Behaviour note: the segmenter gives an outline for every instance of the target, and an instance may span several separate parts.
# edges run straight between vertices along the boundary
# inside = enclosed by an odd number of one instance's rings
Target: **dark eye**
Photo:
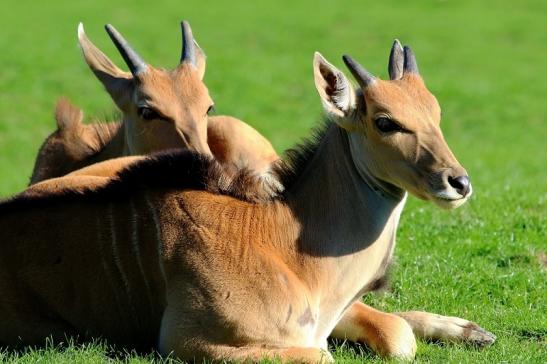
[[[209,106],[209,107],[206,114],[208,115],[213,112],[215,111],[215,109],[214,105],[213,105]]]
[[[139,107],[138,112],[140,117],[146,120],[148,120],[161,119],[160,115],[153,109],[148,107]]]
[[[381,132],[386,133],[403,130],[397,123],[390,119],[386,117],[380,117],[376,119],[375,118],[375,122],[376,126]]]

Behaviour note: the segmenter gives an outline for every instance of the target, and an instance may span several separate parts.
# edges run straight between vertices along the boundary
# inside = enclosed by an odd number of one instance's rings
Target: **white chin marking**
[[[443,190],[431,193],[432,198],[433,202],[440,207],[446,209],[453,209],[458,207],[464,204],[473,193],[472,186],[469,186],[469,191],[467,195],[463,196],[456,191],[455,189],[451,188],[447,188]]]
[[[463,198],[455,199],[450,200],[441,198],[433,197],[433,202],[438,206],[445,209],[454,209],[459,207],[464,204],[467,200],[467,198]]]
[[[432,193],[433,196],[438,199],[442,200],[446,200],[450,201],[462,199],[464,197],[458,193],[453,189],[444,189],[446,190],[439,191]]]

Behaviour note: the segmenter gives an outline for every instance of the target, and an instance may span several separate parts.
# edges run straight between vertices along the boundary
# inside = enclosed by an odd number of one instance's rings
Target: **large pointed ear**
[[[320,53],[316,52],[313,61],[315,85],[319,94],[321,101],[326,112],[331,119],[339,124],[343,127],[351,120],[346,119],[351,116],[355,110],[356,106],[355,96],[355,92],[352,86],[344,74],[334,66],[327,61]]]
[[[129,100],[133,84],[133,78],[132,74],[121,70],[101,51],[89,40],[85,33],[84,28],[81,22],[78,27],[78,39],[85,61],[93,72],[103,85],[112,98],[122,110]]]
[[[73,130],[77,129],[82,126],[83,115],[83,111],[74,105],[66,97],[62,97],[58,99],[55,109],[55,118],[57,125],[59,131]]]

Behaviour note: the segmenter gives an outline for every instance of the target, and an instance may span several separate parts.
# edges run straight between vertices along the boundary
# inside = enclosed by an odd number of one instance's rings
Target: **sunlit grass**
[[[155,65],[173,68],[180,56],[179,20],[190,19],[196,38],[209,56],[206,80],[219,113],[241,117],[264,133],[281,152],[308,132],[321,116],[321,106],[313,85],[311,62],[315,49],[343,70],[341,55],[348,52],[376,74],[385,77],[389,46],[395,37],[413,46],[421,71],[430,89],[436,94],[443,109],[443,128],[447,141],[472,178],[475,194],[469,203],[457,211],[446,212],[411,197],[403,215],[398,235],[397,260],[390,292],[365,297],[365,301],[386,312],[415,309],[466,317],[499,336],[495,346],[481,350],[459,345],[419,342],[417,361],[427,363],[513,363],[547,363],[547,304],[545,267],[540,256],[547,251],[545,218],[547,193],[546,123],[547,63],[546,1],[504,1],[336,2],[319,1],[233,2],[174,1],[150,3],[146,1],[34,2],[6,0],[2,3],[3,21],[0,43],[0,196],[6,196],[25,188],[38,147],[54,126],[52,112],[57,96],[66,95],[93,117],[110,114],[114,106],[86,66],[77,47],[76,26],[83,20],[89,37],[120,65],[124,65],[102,28],[107,21],[116,25],[145,59]],[[1,361],[24,363],[160,362],[157,354],[142,355],[114,351],[102,342],[85,345],[67,345],[0,353]],[[335,358],[342,362],[375,362],[381,360],[364,347],[343,345],[336,348]]]

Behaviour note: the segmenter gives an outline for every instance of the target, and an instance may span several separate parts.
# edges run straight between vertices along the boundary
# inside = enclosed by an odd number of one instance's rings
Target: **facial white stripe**
[[[164,244],[162,240],[161,233],[161,227],[159,217],[156,212],[154,207],[151,202],[148,195],[146,193],[145,200],[147,205],[152,215],[154,223],[154,227],[156,234],[157,251],[158,255],[158,261],[159,269],[161,273],[166,289],[167,287],[167,278],[164,267],[163,263],[163,259],[162,248]]]

